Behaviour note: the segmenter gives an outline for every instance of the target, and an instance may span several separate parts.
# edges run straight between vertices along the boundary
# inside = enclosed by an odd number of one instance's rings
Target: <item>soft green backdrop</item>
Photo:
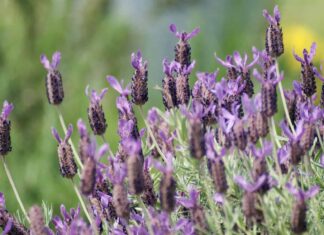
[[[261,48],[264,44],[264,34],[267,23],[262,16],[262,9],[266,8],[271,10],[276,2],[267,0],[258,1],[252,0],[186,0],[181,1],[171,0],[115,0],[0,0],[0,102],[6,99],[14,103],[15,108],[10,118],[12,122],[12,136],[13,152],[6,157],[24,204],[28,207],[34,204],[40,204],[43,200],[52,205],[57,213],[60,203],[75,207],[78,203],[70,183],[59,175],[56,151],[56,143],[50,134],[50,127],[55,126],[61,131],[55,107],[49,105],[46,98],[44,80],[46,73],[39,61],[40,53],[50,55],[56,50],[62,51],[62,62],[60,68],[64,78],[65,99],[60,108],[67,122],[75,125],[78,118],[86,119],[86,111],[88,100],[83,91],[87,84],[97,89],[109,86],[104,77],[110,73],[120,79],[130,80],[132,69],[130,65],[130,53],[140,48],[144,56],[149,62],[149,101],[145,106],[145,110],[154,105],[162,108],[161,93],[152,87],[160,84],[163,76],[161,62],[164,57],[172,59],[174,46],[177,40],[168,30],[168,25],[173,22],[181,29],[190,30],[197,26],[201,27],[201,33],[192,40],[192,57],[197,60],[195,71],[212,71],[219,67],[212,56],[216,52],[222,58],[236,50],[251,53],[251,46]],[[321,24],[324,19],[321,14],[324,4],[321,0],[313,0],[312,4],[301,0],[281,1],[282,22],[286,44],[286,53],[280,60],[282,66],[285,70],[287,84],[299,76],[299,66],[293,59],[291,54],[293,47],[299,54],[304,46],[309,47],[312,41],[323,42],[324,29]],[[117,112],[115,106],[116,91],[110,89],[103,102],[108,122],[106,137],[114,150],[119,139],[116,134]],[[18,207],[2,167],[0,167],[0,191],[5,193],[8,210],[16,211]],[[318,47],[323,56],[324,43]],[[73,138],[76,143],[78,135],[74,132]],[[317,62],[322,58],[320,54],[316,56]],[[222,68],[221,75],[226,72]],[[192,76],[192,83],[196,79]]]

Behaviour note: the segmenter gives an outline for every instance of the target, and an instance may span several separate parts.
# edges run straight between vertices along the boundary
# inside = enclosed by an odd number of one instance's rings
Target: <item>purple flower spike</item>
[[[267,10],[263,10],[263,16],[267,19],[270,24],[274,25],[278,25],[280,22],[281,17],[278,6],[276,5],[273,12],[274,16],[271,16],[268,12]]]
[[[200,28],[196,28],[191,32],[190,33],[182,32],[181,33],[177,31],[177,28],[175,24],[171,24],[169,27],[170,31],[178,38],[183,41],[187,41],[195,36],[200,32]]]
[[[14,108],[14,107],[12,103],[11,104],[7,101],[5,100],[3,104],[3,107],[2,112],[0,116],[0,118],[4,119],[2,120],[7,120],[10,114]]]
[[[115,77],[111,76],[107,76],[106,79],[111,86],[113,88],[122,96],[127,96],[131,93],[130,89],[128,84],[125,88],[122,88],[123,82],[122,80],[120,84],[117,79]]]
[[[267,179],[267,177],[266,175],[262,175],[262,176],[258,178],[258,180],[254,183],[250,183],[245,180],[242,176],[236,176],[234,179],[234,180],[241,188],[250,193],[254,192],[260,189],[264,183]]]
[[[300,189],[293,187],[291,183],[287,183],[286,186],[287,190],[297,199],[295,200],[304,201],[305,201],[315,196],[320,190],[319,186],[312,186],[308,191],[304,191],[301,189]]]
[[[52,57],[52,61],[50,64],[50,62],[46,56],[47,55],[42,54],[40,57],[40,60],[46,70],[51,71],[57,70],[58,67],[60,63],[61,59],[61,53],[59,52],[55,52]]]

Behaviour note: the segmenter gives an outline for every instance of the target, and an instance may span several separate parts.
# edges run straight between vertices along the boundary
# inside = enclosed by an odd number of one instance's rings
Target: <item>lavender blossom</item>
[[[276,5],[273,12],[273,16],[270,15],[267,10],[263,10],[263,15],[269,23],[269,25],[266,32],[266,37],[265,44],[266,50],[268,54],[269,55],[273,57],[278,57],[282,54],[284,53],[283,35],[281,26],[280,25],[281,16],[279,10],[278,6]]]
[[[12,103],[11,105],[8,101],[4,101],[3,106],[3,108],[0,117],[0,155],[4,156],[10,152],[12,151],[11,140],[10,132],[11,130],[11,123],[9,119],[8,121],[8,118],[14,107]]]
[[[216,57],[216,59],[220,64],[228,69],[227,73],[227,77],[228,79],[232,79],[236,80],[240,75],[242,77],[242,81],[245,81],[245,86],[242,92],[246,93],[250,98],[254,93],[254,86],[252,80],[251,82],[250,73],[250,68],[251,68],[257,63],[258,59],[259,59],[257,54],[257,57],[256,55],[253,61],[249,64],[247,64],[247,61],[248,57],[245,53],[243,58],[240,53],[236,50],[233,54],[233,57],[229,56],[226,57],[226,61],[221,60],[220,58]]]
[[[290,160],[293,165],[297,165],[301,160],[301,158],[304,154],[303,148],[301,145],[300,141],[304,133],[303,123],[304,123],[301,119],[297,124],[296,128],[295,133],[292,133],[286,123],[281,121],[280,126],[284,134],[289,138],[288,145],[290,156]]]
[[[152,161],[151,157],[147,157],[144,162],[143,168],[144,180],[144,191],[142,195],[142,199],[145,204],[149,206],[154,206],[156,203],[157,199],[154,189],[153,181],[150,174],[149,167],[151,166],[152,162]]]
[[[307,191],[306,192],[300,189],[294,187],[289,183],[287,183],[286,186],[287,190],[294,196],[295,200],[291,216],[291,228],[294,233],[302,233],[306,231],[307,231],[307,223],[306,218],[307,208],[306,201],[311,198],[315,196],[320,190],[319,186],[314,186],[312,187]]]
[[[178,203],[179,203],[186,208],[190,209],[190,212],[192,221],[195,225],[197,227],[196,231],[198,234],[200,230],[207,231],[208,227],[203,207],[199,205],[199,192],[195,189],[190,187],[189,192],[189,199],[185,198],[178,198]]]
[[[31,222],[30,225],[30,233],[33,235],[47,235],[45,228],[45,223],[44,214],[43,216],[42,208],[36,205],[34,205],[29,209],[28,214],[29,217]]]
[[[72,227],[72,223],[80,219],[80,207],[79,207],[76,209],[72,208],[70,209],[70,213],[68,212],[67,211],[64,205],[62,205],[60,206],[61,216],[62,218],[58,217],[60,216],[56,216],[52,219],[52,223],[53,223],[56,230],[57,235],[64,235],[67,233],[71,233],[73,232]]]
[[[174,75],[174,73],[179,70],[178,69],[179,63],[172,61],[170,64],[165,58],[163,61],[163,71],[165,74],[165,76],[162,81],[162,93],[163,103],[166,109],[168,110],[174,107],[177,107],[178,103],[177,104],[176,85],[176,79]]]
[[[273,78],[275,75],[276,68],[275,67],[271,67],[268,72],[267,75],[267,79],[265,79],[260,75],[256,69],[254,70],[253,74],[257,80],[261,83],[261,110],[267,117],[271,117],[272,116],[277,112],[277,97],[276,86],[283,78],[283,74],[282,74],[278,77]]]
[[[141,105],[145,104],[148,100],[148,91],[147,84],[148,78],[147,61],[143,62],[142,55],[140,50],[139,49],[137,53],[132,53],[131,58],[131,63],[133,67],[135,70],[135,72],[132,78],[131,93],[132,97],[132,101],[134,104]]]
[[[49,103],[54,105],[58,105],[63,101],[64,95],[63,85],[61,73],[58,71],[58,67],[60,63],[61,59],[61,53],[59,52],[55,52],[52,57],[52,61],[51,63],[43,53],[40,57],[40,60],[44,67],[47,71],[46,82],[46,90],[47,96]]]
[[[171,24],[169,27],[170,31],[179,39],[179,41],[175,47],[174,52],[175,50],[175,61],[181,64],[181,67],[188,67],[191,63],[191,49],[190,45],[188,41],[195,36],[200,32],[200,28],[195,28],[192,32],[188,33],[184,32],[178,32],[175,24]]]
[[[90,137],[85,124],[82,119],[79,119],[77,123],[77,126],[80,137],[79,144],[79,155],[82,162],[84,164],[88,157],[88,150],[90,143]]]
[[[189,76],[191,72],[195,65],[195,61],[192,62],[192,63],[187,66],[188,65],[186,65],[182,67],[180,65],[176,66],[178,67],[178,75],[176,79],[176,93],[177,103],[178,105],[182,105],[183,104],[188,105],[190,99],[191,93],[190,87],[189,84]]]
[[[259,222],[263,220],[263,211],[257,208],[260,206],[259,194],[258,196],[257,192],[263,185],[266,180],[266,176],[262,174],[255,183],[248,183],[248,182],[244,180],[244,178],[240,176],[235,176],[234,180],[241,188],[245,190],[245,192],[242,201],[242,207],[243,213],[247,220],[248,224],[250,224],[254,222]]]
[[[174,210],[176,202],[175,198],[176,190],[176,186],[177,184],[173,176],[173,163],[172,165],[173,156],[169,153],[167,153],[166,156],[167,157],[166,166],[164,166],[159,162],[155,162],[153,163],[155,167],[163,173],[163,176],[160,183],[160,196],[159,194],[161,206],[163,210],[170,213]]]
[[[93,89],[90,96],[88,93],[88,87],[86,90],[86,94],[89,98],[90,100],[90,104],[87,110],[88,113],[88,117],[91,129],[92,129],[94,134],[97,135],[104,135],[105,131],[106,131],[107,125],[104,112],[101,103],[100,103],[108,90],[107,88],[102,89],[101,93],[99,94],[94,90]]]
[[[69,178],[73,178],[74,176],[77,172],[77,166],[74,159],[74,155],[70,143],[68,142],[72,134],[73,128],[71,124],[70,124],[67,131],[64,139],[61,139],[56,129],[52,127],[52,133],[53,137],[57,140],[58,144],[58,156],[59,160],[60,172],[63,177]]]

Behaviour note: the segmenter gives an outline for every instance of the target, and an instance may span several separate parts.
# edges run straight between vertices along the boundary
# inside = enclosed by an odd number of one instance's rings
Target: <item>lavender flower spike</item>
[[[178,65],[179,67],[179,63],[172,61],[170,64],[167,59],[163,59],[163,72],[167,75],[163,78],[162,83],[162,93],[163,103],[166,109],[168,110],[174,107],[177,107],[177,103],[176,88],[176,79],[173,73],[179,70]]]
[[[307,219],[306,221],[307,206],[306,201],[311,198],[315,196],[320,190],[319,186],[314,186],[312,187],[307,191],[306,192],[300,189],[298,189],[294,187],[289,183],[287,183],[286,186],[287,190],[295,197],[295,202],[294,202],[292,211],[291,216],[291,228],[294,233],[298,233],[299,234],[304,232],[307,231]]]
[[[59,161],[60,171],[62,176],[68,178],[73,178],[74,176],[77,172],[77,166],[74,159],[74,156],[71,145],[68,142],[71,136],[73,129],[71,123],[68,127],[68,129],[64,139],[61,138],[55,128],[52,128],[52,133],[53,137],[57,140],[58,144],[58,150],[57,148]]]
[[[92,129],[94,134],[97,135],[102,135],[106,132],[107,125],[104,112],[101,103],[100,103],[108,89],[109,88],[104,88],[99,95],[95,90],[92,90],[90,97],[90,103],[88,109],[87,108],[88,113],[88,117],[91,129]],[[86,88],[86,93],[89,97],[88,92]]]
[[[12,150],[11,141],[10,130],[11,132],[11,123],[8,119],[8,118],[14,107],[13,104],[8,103],[8,101],[4,101],[3,106],[3,108],[0,117],[0,155],[4,156]]]
[[[52,62],[50,62],[44,54],[41,55],[40,60],[44,67],[47,71],[46,84],[46,91],[48,100],[50,104],[58,105],[63,101],[64,95],[63,85],[61,73],[58,71],[58,67],[60,63],[61,59],[61,53],[59,52],[55,52],[52,57]]]
[[[172,33],[174,33],[177,38],[179,38],[179,42],[176,44],[175,49],[175,61],[179,63],[181,63],[180,64],[182,68],[186,66],[187,68],[191,63],[191,48],[188,40],[197,35],[200,31],[200,29],[199,28],[195,28],[192,32],[188,33],[184,32],[178,32],[176,26],[172,23],[169,28]]]
[[[140,50],[139,49],[137,53],[132,53],[131,57],[131,61],[132,65],[135,69],[135,73],[132,77],[131,89],[132,101],[134,104],[141,105],[145,104],[148,100],[148,88],[147,86],[148,78],[147,61],[143,61],[142,55]]]
[[[273,57],[278,57],[282,54],[284,53],[283,35],[281,26],[280,25],[281,16],[279,10],[278,6],[275,6],[274,9],[273,14],[275,15],[271,16],[266,9],[263,11],[263,15],[268,21],[270,25],[268,27],[266,33],[266,41],[265,43],[267,54]]]

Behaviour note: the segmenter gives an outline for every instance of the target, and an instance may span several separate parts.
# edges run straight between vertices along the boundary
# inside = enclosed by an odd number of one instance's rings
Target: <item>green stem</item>
[[[271,117],[271,124],[273,136],[276,143],[279,148],[281,147],[281,145],[277,137],[278,136],[276,130],[275,121],[274,123],[274,119],[275,118]]]
[[[272,143],[276,142],[279,148],[280,148],[280,144],[276,137],[277,136],[274,132],[274,128],[275,128],[274,124],[273,117],[271,117],[272,121],[271,120],[272,126],[270,128],[271,133],[270,134],[271,139]],[[276,169],[279,175],[280,174],[281,176],[281,169],[279,161],[277,154],[277,152],[275,144],[273,144],[273,157],[274,155],[276,165]]]
[[[4,156],[1,156],[3,163],[5,171],[9,181],[12,188],[17,201],[25,217],[29,224],[30,222],[30,220],[28,216],[24,206],[22,202],[16,187],[11,174],[9,169],[6,163],[5,158]]]
[[[87,218],[90,223],[91,224],[92,224],[92,220],[90,215],[87,209],[80,193],[76,185],[73,180],[72,178],[71,182],[72,180],[73,187],[81,204],[81,206]]]
[[[79,155],[73,143],[71,137],[69,140],[69,144],[71,145],[73,153],[79,166],[80,166],[81,170],[83,170],[83,165]],[[57,110],[59,117],[60,123],[65,134],[67,133],[67,128],[65,122],[63,118],[63,116],[58,107],[57,106]]]
[[[280,81],[278,85],[279,85],[279,89],[284,110],[286,118],[291,129],[294,134],[295,132],[295,130],[291,120],[289,114],[287,106],[286,100],[284,96],[284,93],[281,81]],[[276,74],[278,79],[280,75],[279,69],[279,65],[277,60],[275,60],[276,70]]]

